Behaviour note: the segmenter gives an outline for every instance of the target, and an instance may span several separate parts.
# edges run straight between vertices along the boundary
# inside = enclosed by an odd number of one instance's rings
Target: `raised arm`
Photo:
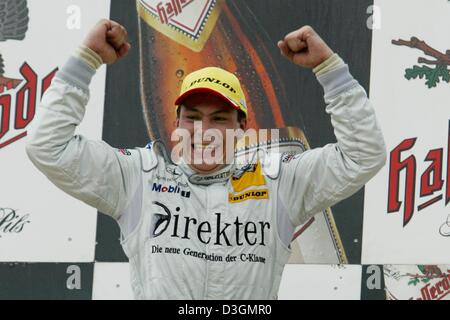
[[[80,135],[74,135],[75,129],[82,121],[89,98],[89,84],[97,69],[103,62],[112,63],[124,56],[130,47],[126,39],[126,33],[119,24],[107,20],[102,20],[91,31],[83,44],[58,72],[44,95],[38,108],[36,117],[31,125],[26,147],[27,154],[36,167],[41,171],[59,188],[78,199],[117,219],[128,203],[136,187],[140,172],[140,166],[139,151],[120,151],[110,146],[105,141],[91,141]]]
[[[286,207],[290,208],[289,215],[292,225],[299,225],[308,220],[311,216],[348,197],[357,191],[375,175],[386,162],[386,149],[382,133],[376,118],[374,110],[364,90],[351,75],[347,66],[338,55],[331,50],[312,28],[307,26],[300,29],[290,34],[278,44],[283,54],[293,62],[303,67],[314,68],[315,73],[325,92],[326,112],[330,114],[337,142],[320,148],[309,150],[281,165],[279,196]]]

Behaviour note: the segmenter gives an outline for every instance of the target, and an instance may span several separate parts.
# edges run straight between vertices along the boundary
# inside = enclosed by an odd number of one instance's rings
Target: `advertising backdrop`
[[[0,113],[1,119],[0,144],[0,261],[41,262],[92,262],[95,250],[96,210],[65,194],[48,181],[30,162],[25,152],[26,133],[39,113],[38,106],[43,93],[48,87],[57,69],[62,66],[84,37],[90,28],[101,18],[109,15],[110,5],[109,1],[82,1],[64,1],[45,1],[48,5],[43,5],[42,1],[1,1],[0,60]],[[77,132],[93,139],[101,139],[102,129],[105,82],[105,69],[101,69],[91,84],[92,95],[84,121]],[[82,12],[82,23],[78,25],[75,17]],[[49,20],[49,10],[52,16]]]
[[[449,39],[438,30],[447,30],[450,26],[450,6],[448,1],[426,1],[395,1],[377,1],[382,13],[381,29],[373,33],[373,43],[370,98],[376,108],[381,127],[384,133],[389,155],[387,164],[376,177],[367,184],[365,193],[362,262],[368,264],[374,263],[389,264],[444,264],[450,262],[450,223],[448,203],[450,199],[450,122],[450,70]],[[399,16],[408,16],[399,23]]]

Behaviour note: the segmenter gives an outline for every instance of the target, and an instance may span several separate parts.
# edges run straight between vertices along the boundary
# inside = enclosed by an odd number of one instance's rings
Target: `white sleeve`
[[[127,206],[138,184],[140,177],[140,156],[138,150],[120,151],[112,147],[103,141],[92,141],[80,135],[74,135],[75,130],[82,120],[85,113],[85,107],[89,99],[89,83],[95,71],[79,58],[71,57],[61,70],[56,75],[38,107],[36,117],[32,123],[27,140],[26,151],[30,159],[38,169],[46,175],[54,184],[65,192],[106,214],[118,219],[120,214]]]
[[[326,112],[331,114],[331,120],[337,140],[337,143],[306,151],[287,162],[282,164],[280,173],[279,196],[286,207],[290,208],[289,215],[292,223],[296,226],[306,222],[309,218],[355,193],[376,174],[385,163],[386,159],[386,149],[384,140],[372,106],[364,90],[348,71],[348,66],[344,64],[338,68],[319,76],[318,80],[323,85],[325,92]]]

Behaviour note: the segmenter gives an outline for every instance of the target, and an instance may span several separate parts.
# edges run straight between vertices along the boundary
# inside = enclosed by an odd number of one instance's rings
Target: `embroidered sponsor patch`
[[[284,163],[288,163],[295,159],[299,158],[301,154],[284,153],[282,156],[282,162]]]
[[[163,193],[178,194],[185,198],[190,198],[190,191],[188,190],[182,190],[179,186],[167,185],[160,184],[156,183],[152,183],[152,191],[155,192]]]
[[[260,190],[251,190],[238,194],[229,194],[229,202],[234,203],[242,202],[247,200],[254,199],[260,200],[261,199],[267,199],[269,198],[269,194],[268,189],[262,189]]]
[[[252,186],[261,186],[266,185],[265,179],[261,172],[261,166],[259,160],[258,163],[244,167],[240,173],[236,175],[231,179],[231,183],[233,187],[234,192],[240,192]]]
[[[121,153],[123,155],[130,156],[131,154],[131,152],[129,150],[125,149],[117,149],[119,153]]]

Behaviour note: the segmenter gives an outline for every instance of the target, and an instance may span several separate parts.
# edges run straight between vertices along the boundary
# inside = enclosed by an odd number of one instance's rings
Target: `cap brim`
[[[206,93],[212,94],[221,98],[227,102],[229,103],[232,108],[237,110],[241,110],[240,106],[238,105],[233,101],[221,93],[212,89],[208,88],[194,88],[192,89],[187,91],[181,95],[176,99],[175,104],[177,106],[181,105],[184,100],[193,94]]]

